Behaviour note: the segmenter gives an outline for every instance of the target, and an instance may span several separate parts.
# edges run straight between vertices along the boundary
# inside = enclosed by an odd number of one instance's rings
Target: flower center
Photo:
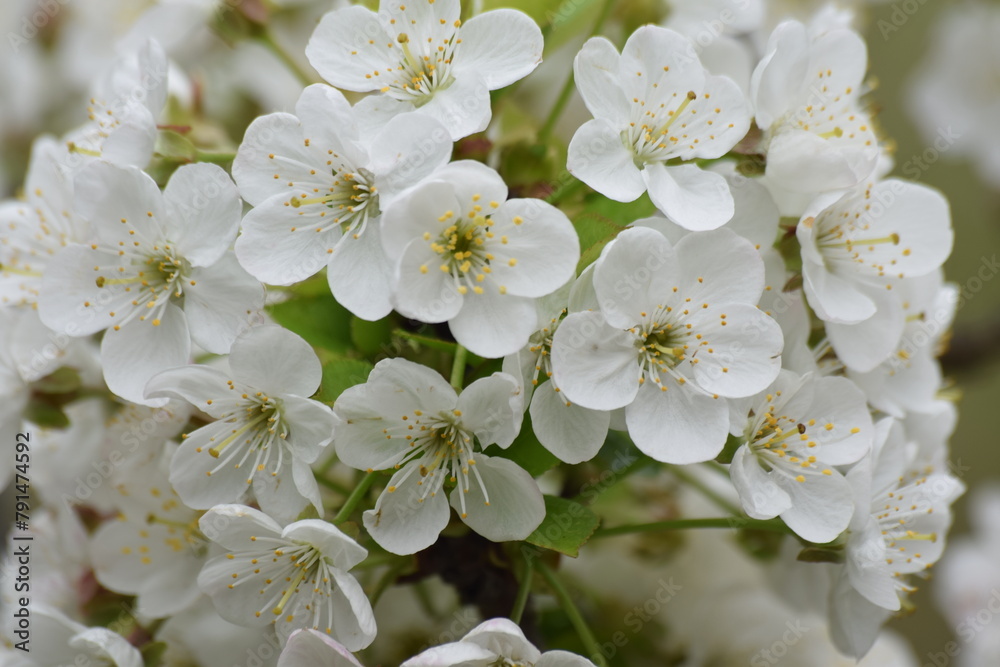
[[[363,233],[369,219],[380,216],[379,201],[374,174],[363,168],[353,170],[346,165],[332,171],[333,181],[326,194],[315,193],[312,197],[293,196],[289,202],[292,207],[298,209],[304,206],[317,205],[330,209],[332,216],[325,213],[321,214],[323,222],[315,227],[293,227],[292,231],[311,231],[322,233],[339,225],[344,236],[351,235],[356,239]]]
[[[633,120],[628,128],[621,132],[622,143],[633,152],[635,164],[640,168],[646,163],[668,160],[679,143],[688,136],[684,132],[687,123],[676,125],[688,106],[698,96],[691,90],[685,95],[680,96],[675,93],[671,101],[675,98],[680,98],[675,108],[667,109],[669,102],[660,103],[657,107],[647,106],[644,101],[633,100]]]
[[[422,503],[426,498],[435,496],[447,482],[457,484],[463,519],[467,516],[465,509],[465,495],[471,487],[470,471],[477,482],[488,506],[489,497],[479,473],[476,469],[474,435],[463,428],[459,419],[463,414],[457,409],[450,412],[442,412],[435,416],[426,416],[420,409],[401,417],[401,425],[384,431],[388,439],[402,438],[408,442],[408,448],[403,457],[395,462],[395,467],[408,469],[395,485],[386,488],[392,494],[414,474],[419,474],[420,479],[415,483],[420,490],[416,500]]]
[[[161,245],[153,245],[151,254],[130,254],[123,250],[118,250],[117,254],[125,259],[124,263],[111,267],[94,266],[94,270],[99,273],[94,282],[100,288],[119,288],[133,296],[131,302],[132,312],[113,327],[116,331],[135,318],[141,321],[151,320],[153,326],[159,326],[163,313],[171,300],[179,300],[183,295],[185,274],[188,268],[187,262],[175,254],[172,246],[168,241]],[[142,246],[137,240],[135,246]],[[113,310],[109,316],[116,316]]]
[[[443,224],[455,219],[434,240],[429,232],[424,234],[424,239],[430,241],[430,248],[440,256],[439,270],[451,275],[455,282],[457,291],[461,294],[467,294],[470,289],[476,294],[482,294],[484,290],[480,284],[492,270],[489,263],[496,258],[487,250],[487,241],[493,238],[492,227],[494,223],[490,218],[478,214],[469,218],[456,217],[453,211],[448,210],[439,219]],[[429,269],[426,264],[420,268],[422,273],[427,273]]]
[[[239,409],[225,416],[224,421],[232,426],[230,432],[221,439],[217,436],[210,439],[213,445],[208,452],[213,458],[219,459],[219,463],[207,476],[214,474],[229,464],[240,470],[253,457],[246,482],[250,484],[255,473],[267,471],[273,455],[277,457],[270,474],[276,477],[284,464],[285,441],[289,432],[288,424],[283,420],[280,400],[275,399],[258,392],[254,395],[244,394],[244,403]]]
[[[399,49],[399,63],[394,71],[389,71],[396,77],[381,91],[398,100],[410,102],[419,107],[430,101],[435,93],[450,86],[455,81],[451,71],[453,54],[461,40],[457,39],[456,32],[450,32],[436,41],[431,37],[424,43],[412,42],[407,33],[399,33],[394,46]]]

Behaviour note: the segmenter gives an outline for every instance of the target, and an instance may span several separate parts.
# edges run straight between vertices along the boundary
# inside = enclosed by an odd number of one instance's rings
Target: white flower
[[[567,311],[571,283],[551,294],[536,301],[538,320],[541,328],[530,337],[528,345],[516,353],[504,358],[503,371],[518,379],[525,393],[525,401],[529,406],[532,428],[540,443],[561,460],[567,463],[574,464],[592,459],[604,443],[610,424],[610,413],[581,407],[566,399],[552,378],[551,348],[553,336]]]
[[[326,85],[312,85],[303,92],[296,107],[296,115],[276,113],[258,118],[250,125],[233,165],[233,174],[244,198],[255,207],[244,219],[242,233],[236,244],[236,255],[245,269],[264,283],[284,285],[303,280],[327,265],[330,287],[337,300],[355,314],[374,321],[391,312],[390,291],[392,269],[381,247],[380,212],[401,192],[449,161],[452,143],[443,125],[424,115],[404,114],[376,127],[357,107],[352,108],[340,92]]]
[[[803,287],[810,306],[826,324],[827,333],[834,348],[845,365],[860,372],[870,371],[893,352],[903,332],[905,317],[901,299],[892,292],[899,280],[928,274],[940,267],[951,251],[953,240],[948,204],[939,192],[920,185],[892,179],[857,188],[841,195],[817,198],[798,225],[797,234],[801,246]]]
[[[306,47],[307,58],[324,79],[339,88],[361,92],[378,91],[361,105],[383,119],[413,110],[443,121],[455,140],[486,129],[492,115],[489,91],[502,88],[530,74],[542,60],[543,41],[540,29],[525,13],[507,9],[487,12],[461,23],[461,0],[416,0],[404,3],[382,0],[378,14],[358,5],[326,13]]]
[[[816,543],[831,542],[847,528],[853,514],[852,488],[836,466],[855,463],[871,449],[873,427],[864,396],[851,381],[836,377],[800,376],[789,371],[782,371],[775,382],[758,395],[748,399],[730,401],[732,419],[731,432],[744,443],[736,451],[729,471],[744,509],[751,518],[768,519],[778,516],[803,539]]]
[[[10,200],[0,203],[0,225],[5,230],[0,245],[0,306],[36,304],[41,285],[43,273],[55,254],[67,244],[84,242],[87,238],[87,227],[74,213],[72,184],[59,166],[68,155],[66,148],[50,137],[42,136],[33,143],[30,162],[24,185],[24,201]]]
[[[906,440],[899,424],[890,417],[877,423],[873,451],[846,475],[855,491],[855,514],[851,521],[846,549],[846,560],[834,585],[830,601],[831,633],[835,643],[843,653],[857,657],[864,655],[876,638],[879,627],[891,612],[901,609],[900,597],[915,591],[910,575],[920,576],[940,558],[945,546],[945,533],[951,523],[950,506],[964,490],[964,484],[947,472],[924,468],[918,471],[911,469],[915,449]]]
[[[723,398],[754,395],[772,382],[780,371],[782,339],[779,326],[755,306],[764,287],[764,266],[755,247],[726,229],[690,234],[673,246],[662,234],[649,228],[626,229],[607,247],[592,274],[599,310],[569,314],[554,335],[552,351],[553,377],[569,400],[588,408],[608,410],[624,407],[629,433],[640,449],[657,460],[673,463],[690,463],[712,459],[722,450],[728,433],[728,409]]]
[[[23,667],[48,667],[83,664],[104,667],[143,667],[141,653],[122,636],[104,627],[87,627],[67,617],[58,611],[40,605],[31,609],[31,633],[30,652],[22,657],[28,658]]]
[[[284,522],[293,520],[309,502],[313,504],[322,517],[323,509],[318,488],[310,467],[332,439],[337,420],[330,408],[309,398],[319,387],[323,368],[310,345],[295,334],[280,327],[268,325],[252,328],[235,340],[229,358],[230,373],[195,364],[166,371],[151,379],[146,390],[149,397],[180,397],[217,420],[187,435],[172,462],[170,480],[185,503],[195,509],[207,509],[222,503],[239,501],[250,487],[265,513]]]
[[[226,353],[238,333],[263,305],[263,288],[244,272],[229,249],[237,231],[242,210],[236,187],[221,168],[204,163],[179,167],[162,193],[150,177],[135,167],[121,168],[99,160],[88,167],[76,180],[76,211],[92,226],[95,242],[88,245],[71,245],[60,252],[49,265],[38,302],[42,321],[53,330],[73,336],[84,336],[107,329],[100,351],[106,383],[113,392],[133,402],[144,403],[143,390],[148,379],[159,371],[188,363],[192,340],[210,353]]]
[[[939,353],[941,341],[951,327],[960,295],[957,286],[942,283],[942,272],[938,270],[925,276],[900,281],[893,292],[900,301],[905,324],[898,344],[889,358],[869,372],[858,372],[848,368],[846,373],[865,393],[872,407],[901,420],[911,411],[934,412],[937,407],[937,394],[943,383],[942,371],[936,358]]]
[[[573,277],[579,257],[579,238],[565,213],[538,199],[507,199],[508,190],[498,173],[478,162],[460,161],[449,164],[393,203],[383,214],[383,247],[395,264],[394,307],[403,315],[427,323],[447,322],[456,340],[477,355],[494,358],[513,353],[526,344],[529,337],[538,327],[533,299],[552,293]]]
[[[306,629],[295,631],[290,637],[278,660],[277,667],[315,667],[322,665],[329,667],[363,667],[344,646],[316,630]]]
[[[709,75],[700,62],[692,41],[671,30],[647,25],[631,35],[620,55],[610,41],[602,37],[589,40],[573,62],[577,86],[594,119],[580,127],[570,142],[567,165],[570,172],[602,194],[617,201],[632,202],[648,190],[651,200],[665,215],[685,228],[700,230],[715,229],[733,217],[733,199],[723,177],[690,164],[671,165],[676,160],[715,159],[724,155],[745,136],[750,122],[746,99],[737,85],[726,77]]]
[[[127,479],[116,485],[118,493],[117,516],[97,529],[90,538],[89,551],[97,580],[106,588],[119,593],[136,596],[136,609],[139,614],[153,618],[162,618],[184,611],[196,601],[200,594],[196,579],[208,555],[209,545],[198,529],[198,519],[201,513],[186,507],[168,482],[167,471],[171,457],[176,455],[176,446],[169,445],[162,450],[162,455],[132,469]]]
[[[152,157],[157,135],[157,119],[167,100],[168,64],[164,51],[156,41],[150,39],[132,53],[128,53],[106,70],[93,88],[87,109],[90,121],[65,137],[73,150],[78,156],[97,157],[120,166],[146,167]],[[83,166],[89,161],[83,159],[76,164]],[[71,170],[73,165],[66,163]]]
[[[371,606],[360,585],[348,571],[366,558],[367,551],[332,525],[317,519],[301,520],[282,528],[272,519],[260,511],[240,505],[220,505],[207,512],[198,522],[204,535],[231,552],[208,561],[198,578],[198,585],[210,597],[222,618],[239,625],[261,627],[272,623],[283,642],[294,630],[309,628],[328,634],[351,650],[360,650],[373,642],[376,632]]]
[[[373,509],[364,513],[364,526],[376,541],[391,553],[412,554],[433,544],[450,520],[447,496],[462,520],[481,535],[496,542],[525,539],[541,522],[545,513],[542,495],[531,476],[510,460],[483,455],[477,448],[495,444],[506,449],[519,432],[523,406],[521,390],[514,378],[501,372],[474,382],[458,395],[439,374],[421,365],[399,358],[380,361],[371,373],[366,384],[349,388],[335,402],[335,411],[344,422],[334,438],[339,458],[346,464],[362,470],[397,469]],[[455,484],[448,495],[444,492],[446,483]]]
[[[563,651],[550,651],[542,653],[528,641],[519,627],[509,619],[495,618],[482,623],[474,628],[459,641],[431,648],[404,662],[401,667],[490,667],[496,665],[505,665],[531,667],[594,667],[592,662],[580,656]]]
[[[751,77],[751,95],[757,125],[763,133],[762,146],[767,156],[766,176],[781,188],[798,192],[815,193],[855,186],[872,174],[879,156],[879,148],[870,117],[859,102],[867,64],[867,50],[861,37],[851,30],[836,28],[812,37],[806,27],[797,21],[787,21],[777,27],[769,39],[765,55]]]

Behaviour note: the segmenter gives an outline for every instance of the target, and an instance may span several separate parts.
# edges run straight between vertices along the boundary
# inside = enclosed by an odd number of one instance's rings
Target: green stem
[[[451,386],[457,391],[462,391],[466,364],[467,354],[467,349],[460,345],[457,345],[455,352],[450,381]]]
[[[643,524],[630,524],[596,530],[591,539],[637,533],[706,528],[722,528],[735,529],[744,528],[785,533],[791,534],[790,530],[781,520],[756,520],[737,517],[727,518],[706,518],[667,520]]]
[[[335,481],[328,479],[322,474],[315,475],[317,483],[338,493],[345,496],[349,496],[350,492],[347,488]]]
[[[572,94],[575,84],[575,78],[572,69],[545,123],[538,134],[538,143],[543,145],[547,143],[562,113]],[[609,16],[615,0],[605,0],[598,18],[590,34],[591,38],[598,33]]]
[[[599,667],[607,667],[601,647],[562,582],[552,570],[543,562],[539,561],[537,566],[540,573],[552,590],[559,602],[564,612],[573,626],[591,657]]]
[[[265,30],[258,35],[258,39],[295,75],[304,86],[308,86],[315,83],[313,77],[303,70],[299,65],[274,39],[269,32]]]
[[[332,522],[335,525],[345,522],[367,494],[367,492],[377,478],[378,473],[371,472],[366,474],[350,494]]]
[[[510,616],[511,620],[516,624],[520,624],[530,593],[534,570],[534,566],[533,559],[527,556],[523,558],[524,564],[521,574],[517,595]]]
[[[682,482],[695,489],[721,509],[735,516],[741,516],[742,512],[740,508],[725,498],[679,466],[672,466],[669,471]]]
[[[391,586],[405,569],[410,566],[411,561],[408,559],[400,559],[387,570],[377,583],[369,598],[371,606],[374,607],[383,593]]]

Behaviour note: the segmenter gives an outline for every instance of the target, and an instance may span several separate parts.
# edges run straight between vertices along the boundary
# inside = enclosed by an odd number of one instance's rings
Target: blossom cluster
[[[67,664],[150,665],[329,664],[586,666],[608,664],[564,584],[566,555],[587,564],[589,539],[728,521],[741,537],[774,533],[769,601],[816,614],[827,633],[814,654],[906,661],[906,647],[886,648],[882,625],[903,608],[942,553],[961,482],[948,470],[948,444],[956,419],[938,360],[959,299],[941,271],[954,241],[948,202],[929,186],[892,177],[892,151],[867,98],[867,49],[845,11],[824,10],[792,20],[760,2],[720,2],[725,32],[701,43],[703,3],[675,1],[661,23],[606,30],[606,10],[589,38],[569,45],[573,76],[545,124],[531,122],[535,81],[558,88],[569,72],[539,67],[552,34],[518,9],[473,11],[456,0],[382,0],[378,10],[344,2],[313,20],[308,11],[289,55],[251,7],[165,23],[171,29],[232,19],[306,76],[294,94],[237,127],[243,138],[228,154],[181,53],[185,38],[165,39],[154,10],[90,89],[83,124],[62,135],[35,138],[20,196],[0,202],[0,385],[4,448],[21,432],[31,434],[36,561],[31,652],[3,614],[0,663],[42,667]],[[455,593],[475,618],[455,633],[402,655],[390,653]],[[589,475],[630,488],[629,503],[664,522],[606,526],[617,519],[577,485]],[[547,652],[533,619],[556,601],[580,635]],[[685,639],[672,647],[696,665],[707,630],[667,621]],[[717,503],[693,513],[663,493],[679,480]],[[714,593],[717,605],[750,609],[755,603]],[[477,577],[511,593],[487,596],[469,581]],[[555,130],[565,104],[582,122]],[[15,484],[3,463],[0,484]]]

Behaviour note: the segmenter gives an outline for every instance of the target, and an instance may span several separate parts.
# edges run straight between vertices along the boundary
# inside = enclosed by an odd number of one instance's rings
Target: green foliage
[[[339,354],[346,354],[352,347],[351,314],[328,293],[320,295],[294,298],[268,307],[268,311],[277,323],[299,335],[313,346]]]
[[[546,516],[541,524],[525,541],[536,546],[555,551],[571,557],[577,557],[581,546],[587,542],[599,525],[600,520],[596,514],[587,507],[573,500],[552,496],[545,496]]]
[[[369,361],[347,358],[335,358],[323,365],[323,373],[320,388],[315,397],[319,401],[331,404],[348,388],[366,382],[367,378],[373,367]]]
[[[596,260],[605,246],[630,224],[640,219],[652,216],[657,211],[646,194],[633,202],[627,203],[615,202],[602,196],[596,196],[588,202],[582,212],[575,216],[573,222],[579,236],[582,252],[578,270],[581,271]]]

